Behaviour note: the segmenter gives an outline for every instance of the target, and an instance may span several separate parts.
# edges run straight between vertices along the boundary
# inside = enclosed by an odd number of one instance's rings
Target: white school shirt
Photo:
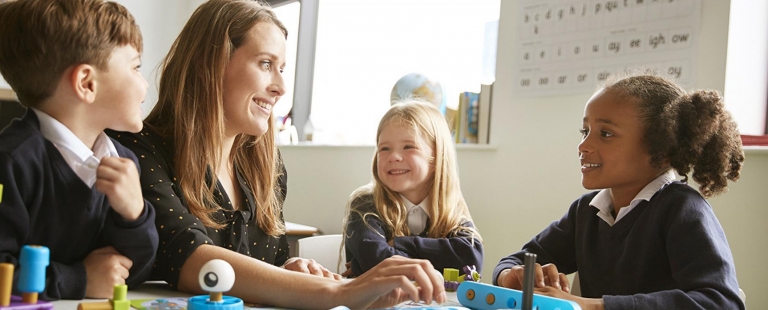
[[[610,189],[603,189],[590,201],[590,205],[598,209],[597,216],[603,220],[610,226],[612,226],[621,219],[633,209],[642,201],[649,201],[653,195],[664,187],[672,182],[676,180],[676,175],[672,170],[668,170],[646,185],[633,199],[628,206],[622,207],[619,211],[615,219],[611,215],[613,208],[611,200],[611,193]]]
[[[96,179],[96,171],[100,163],[101,158],[108,156],[119,157],[115,147],[110,138],[103,131],[99,134],[94,144],[93,150],[89,149],[70,129],[60,122],[46,113],[33,108],[33,110],[39,119],[41,135],[54,144],[66,162],[81,180],[90,187],[94,186]]]
[[[405,197],[402,195],[400,195],[405,205],[407,212],[408,217],[407,221],[410,232],[413,235],[419,235],[425,230],[429,216],[427,210],[430,205],[429,197],[425,198],[422,202],[417,205],[411,202]]]

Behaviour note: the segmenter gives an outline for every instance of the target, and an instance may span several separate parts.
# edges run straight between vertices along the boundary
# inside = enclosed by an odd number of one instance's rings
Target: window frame
[[[315,62],[315,56],[317,36],[317,30],[319,6],[319,0],[267,0],[272,7],[277,7],[296,2],[300,2],[300,13],[297,37],[297,46],[295,75],[291,116],[292,123],[296,128],[300,142],[306,141],[306,136],[304,132],[311,111]]]

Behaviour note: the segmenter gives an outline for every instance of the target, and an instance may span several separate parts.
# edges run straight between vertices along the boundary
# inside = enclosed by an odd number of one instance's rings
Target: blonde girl
[[[396,255],[429,260],[437,270],[441,271],[445,268],[461,268],[468,265],[475,265],[479,271],[482,267],[483,253],[482,240],[473,222],[460,188],[455,150],[446,121],[434,105],[417,99],[407,99],[393,105],[380,122],[377,133],[377,147],[373,160],[373,181],[369,184],[361,187],[351,194],[345,230],[345,242],[348,270],[342,275],[359,276],[389,257]]]

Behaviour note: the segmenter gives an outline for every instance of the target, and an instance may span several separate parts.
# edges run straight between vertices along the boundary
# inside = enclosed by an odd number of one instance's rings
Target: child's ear
[[[76,66],[75,66],[71,74],[70,81],[76,96],[86,103],[92,103],[95,102],[97,85],[96,80],[96,71],[93,66],[86,64],[81,64]]]

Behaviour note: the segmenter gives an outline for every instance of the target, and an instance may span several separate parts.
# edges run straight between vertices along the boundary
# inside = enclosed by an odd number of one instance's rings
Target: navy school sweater
[[[596,215],[598,210],[588,204],[598,192],[586,194],[574,202],[563,218],[551,224],[524,246],[521,251],[502,259],[493,272],[494,285],[501,271],[522,264],[525,252],[535,253],[539,264],[554,263],[560,272],[567,274],[578,271],[582,296],[593,298],[603,298],[606,310],[615,309],[745,309],[738,295],[738,286],[733,258],[723,230],[711,207],[699,193],[688,185],[678,181],[664,187],[653,196],[650,201],[643,201],[612,227]]]
[[[387,258],[396,255],[412,258],[429,260],[437,271],[442,273],[444,268],[452,268],[461,270],[464,266],[475,265],[479,273],[482,269],[483,255],[483,246],[481,242],[465,232],[458,230],[451,232],[447,238],[430,238],[426,236],[430,223],[421,235],[394,237],[394,247],[387,245],[387,238],[392,238],[389,230],[377,216],[366,216],[364,221],[357,212],[350,212],[345,233],[345,245],[347,261],[351,262],[351,266],[354,276],[359,276]],[[351,208],[358,210],[363,214],[371,213],[376,214],[372,194],[354,198]],[[461,225],[467,227],[475,227],[470,220]]]
[[[110,245],[133,262],[127,282],[129,288],[142,283],[150,274],[158,243],[158,237],[154,225],[155,213],[150,203],[145,200],[145,206],[141,216],[135,221],[126,221],[112,209],[105,195],[86,185],[69,166],[54,145],[43,137],[39,129],[39,122],[34,112],[28,110],[22,119],[15,120],[0,133],[0,182],[3,186],[0,204],[0,262],[13,263],[16,267],[14,274],[14,293],[18,282],[19,270],[18,260],[21,248],[25,245],[43,245],[50,249],[50,263],[46,272],[46,287],[40,298],[49,300],[62,299],[82,299],[85,295],[87,280],[83,259],[94,250]],[[116,150],[121,157],[130,158],[139,165],[134,154],[113,140]]]

